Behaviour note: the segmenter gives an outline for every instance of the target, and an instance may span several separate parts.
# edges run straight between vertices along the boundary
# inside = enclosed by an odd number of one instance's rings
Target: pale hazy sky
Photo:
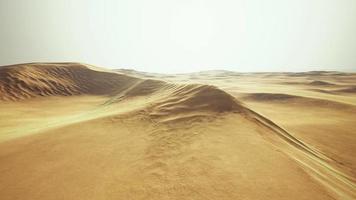
[[[173,73],[217,69],[240,71],[291,71],[324,70],[356,71],[356,0],[159,0],[0,0],[0,65],[29,62],[64,61],[74,61],[114,68],[131,68],[143,71]]]

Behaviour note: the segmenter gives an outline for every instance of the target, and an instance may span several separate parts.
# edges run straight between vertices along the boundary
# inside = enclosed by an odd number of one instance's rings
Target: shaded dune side
[[[286,100],[297,99],[301,98],[301,97],[293,95],[284,94],[280,93],[247,93],[241,98],[245,100],[258,101],[282,101]]]
[[[72,63],[59,63],[55,64],[25,64],[0,67],[0,100],[10,100],[14,101],[19,100],[28,99],[41,96],[68,96],[89,94],[92,95],[111,95],[118,91],[123,89],[136,81],[136,78],[131,77],[114,73],[93,70],[82,64]]]
[[[330,90],[322,89],[309,89],[312,91],[323,93],[337,95],[355,95],[356,93],[356,86],[347,86],[349,87],[345,87],[340,89],[328,89]]]
[[[309,85],[314,86],[335,86],[336,84],[324,81],[315,81],[317,80],[310,82]]]
[[[297,81],[292,81],[282,82],[282,84],[295,85],[302,85],[311,86],[324,87],[339,86],[338,84],[333,83],[326,81],[318,80],[314,80],[309,82],[302,81],[296,82]]]
[[[352,94],[356,94],[356,86],[352,86],[342,89],[332,91],[332,92],[337,93],[345,93]]]

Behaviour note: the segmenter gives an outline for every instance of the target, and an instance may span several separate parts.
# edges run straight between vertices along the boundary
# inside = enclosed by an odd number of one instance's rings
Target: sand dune
[[[337,93],[345,93],[356,94],[356,86],[352,86],[342,89],[332,91],[332,92]]]
[[[353,127],[356,117],[356,101],[353,96],[323,94],[309,89],[310,85],[320,89],[330,86],[352,84],[349,74],[333,72],[285,73],[240,73],[225,71],[213,71],[190,74],[170,75],[152,74],[127,70],[111,71],[77,63],[58,63],[42,64],[35,63],[0,67],[0,172],[0,199],[267,199],[356,199],[355,131]],[[287,84],[291,77],[296,77],[298,84]],[[336,76],[343,76],[338,83]]]
[[[93,70],[84,65],[78,64],[43,64],[39,65],[35,64],[23,64],[25,65],[5,66],[0,68],[0,98],[7,100],[13,100],[26,99],[41,96],[66,96],[81,95],[85,94],[90,95],[111,95],[133,83],[136,79],[135,78],[122,75],[100,71]]]
[[[315,86],[334,86],[335,84],[329,82],[323,81],[312,81],[308,84]]]
[[[317,106],[318,108],[331,109],[337,109],[346,111],[351,112],[356,112],[356,106],[344,103],[332,101],[324,99],[320,99],[316,98],[299,96],[295,95],[284,94],[274,93],[249,93],[245,94],[241,94],[241,99],[251,102],[251,101],[256,102],[275,103],[279,104],[296,105],[307,107],[313,107]]]

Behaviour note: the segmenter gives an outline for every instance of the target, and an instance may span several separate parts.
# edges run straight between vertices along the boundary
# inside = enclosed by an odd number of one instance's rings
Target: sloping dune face
[[[214,199],[355,199],[355,176],[345,171],[330,155],[307,143],[243,103],[267,101],[277,102],[293,100],[299,102],[300,98],[291,95],[257,94],[245,94],[238,100],[229,93],[214,86],[202,84],[179,84],[173,81],[167,82],[156,79],[137,78],[121,73],[97,69],[85,65],[73,63],[53,63],[49,64],[28,64],[0,67],[0,172],[0,199]]]

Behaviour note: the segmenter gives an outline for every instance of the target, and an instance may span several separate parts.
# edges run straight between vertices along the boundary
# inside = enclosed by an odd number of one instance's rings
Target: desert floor
[[[342,200],[356,199],[356,74],[335,72],[275,73],[239,73],[227,71],[209,71],[186,74],[165,75],[123,70],[108,70],[77,63],[34,63],[0,67],[0,200],[29,199],[96,199],[220,199],[298,199],[315,200],[338,199]]]

